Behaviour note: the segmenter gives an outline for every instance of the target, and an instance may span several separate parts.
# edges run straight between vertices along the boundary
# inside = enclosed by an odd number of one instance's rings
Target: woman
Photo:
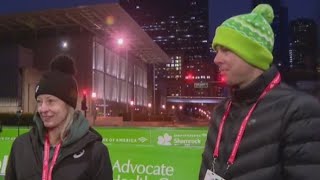
[[[98,133],[89,127],[89,123],[80,111],[75,111],[77,102],[78,92],[77,83],[74,77],[75,71],[74,65],[72,59],[67,56],[58,56],[51,62],[51,71],[44,74],[36,88],[35,97],[37,101],[37,111],[33,118],[36,126],[27,133],[18,137],[14,142],[12,148],[6,171],[5,180],[33,180],[37,179],[48,180],[83,180],[88,179],[93,180],[111,180],[113,175],[110,159],[107,147],[101,142],[102,138]]]

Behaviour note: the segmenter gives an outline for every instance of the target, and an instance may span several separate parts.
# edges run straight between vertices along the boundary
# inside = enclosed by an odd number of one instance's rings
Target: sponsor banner
[[[159,129],[152,132],[152,140],[156,145],[167,146],[175,146],[192,147],[203,148],[205,143],[206,135],[206,131],[202,130],[198,130],[194,129],[195,130],[189,129]]]
[[[129,129],[98,129],[99,133],[103,136],[103,143],[108,145],[117,144],[131,144],[140,145],[163,146],[183,146],[200,147],[204,147],[205,140],[206,136],[206,130],[202,129],[183,128],[179,129],[167,128],[135,128]]]
[[[4,176],[8,158],[11,148],[11,146],[16,137],[20,134],[22,134],[28,131],[29,131],[29,129],[23,128],[19,128],[19,132],[17,128],[3,128],[1,133],[0,131],[0,180],[4,180],[2,176]]]
[[[114,174],[114,180],[170,180],[193,179],[197,179],[200,166],[201,156],[205,143],[207,128],[97,128],[97,130],[103,137],[103,143],[107,145],[111,158]],[[17,135],[17,129],[10,129],[4,128],[2,133],[0,133],[0,180],[2,180],[10,151],[12,143]],[[27,129],[21,129],[20,134],[29,130]]]

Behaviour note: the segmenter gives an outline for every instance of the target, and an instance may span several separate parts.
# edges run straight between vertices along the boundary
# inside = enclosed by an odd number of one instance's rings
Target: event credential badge
[[[225,180],[225,179],[216,174],[210,170],[208,169],[206,172],[206,174],[204,180]]]

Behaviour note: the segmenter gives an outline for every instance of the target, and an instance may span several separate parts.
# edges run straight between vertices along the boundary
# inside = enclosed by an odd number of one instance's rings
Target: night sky
[[[80,6],[85,5],[91,5],[99,3],[115,3],[119,1],[117,0],[2,0],[1,2],[0,11],[0,15],[4,15],[18,13],[37,11],[49,9],[62,8],[67,8]]]
[[[180,15],[186,13],[187,7],[189,6],[190,0],[143,0],[143,4],[146,6],[143,8],[150,9],[152,13],[153,11],[153,15],[158,15],[163,16],[164,14],[167,15]],[[201,7],[204,6],[208,6],[208,3],[204,0],[200,0],[199,2]]]
[[[41,10],[53,8],[73,7],[74,6],[88,5],[100,3],[114,3],[120,0],[74,0],[70,1],[62,0],[31,0],[33,1],[25,0],[6,0],[1,2],[0,10],[0,14],[7,14]],[[222,21],[228,17],[241,13],[246,13],[250,10],[251,4],[251,0],[244,0],[239,1],[229,0],[200,0],[201,3],[209,2],[210,13],[208,14],[214,18],[218,22]],[[303,17],[312,18],[316,20],[319,25],[320,21],[320,0],[280,0],[283,5],[288,7],[289,15],[289,20],[294,19],[299,17]],[[191,0],[142,0],[143,4],[157,14],[176,14],[182,13],[187,4]]]
[[[209,9],[210,7],[209,16],[209,39],[212,39],[215,30],[217,26],[221,24],[223,21],[232,16],[245,13],[249,13],[251,10],[251,1],[249,0],[242,1],[226,0],[209,0]],[[297,18],[309,18],[314,19],[317,23],[319,28],[318,29],[320,33],[320,0],[281,0],[281,5],[282,5],[288,8],[288,15],[289,21],[293,20]]]
[[[146,9],[150,9],[150,13],[151,11],[152,15],[159,16],[163,16],[164,13],[170,15],[178,15],[182,14],[184,8],[185,10],[187,5],[185,0],[144,0],[143,3],[144,7],[142,8]]]
[[[101,3],[111,3],[118,2],[118,0],[72,0],[74,1],[66,0],[31,0],[33,1],[25,0],[7,0],[1,2],[0,11],[0,15],[33,11],[43,10],[53,8],[63,8]],[[206,4],[208,1],[209,11],[209,39],[212,39],[215,30],[217,26],[221,24],[224,20],[232,16],[244,13],[247,13],[251,11],[251,0],[242,0],[238,1],[230,0],[200,0],[199,2]],[[281,0],[282,5],[288,7],[288,11],[289,21],[301,17],[310,18],[315,20],[317,22],[319,31],[320,33],[320,0]],[[175,15],[183,14],[185,8],[190,0],[142,0],[145,8],[150,9],[153,15],[160,15],[164,14]],[[320,40],[320,34],[319,37]]]

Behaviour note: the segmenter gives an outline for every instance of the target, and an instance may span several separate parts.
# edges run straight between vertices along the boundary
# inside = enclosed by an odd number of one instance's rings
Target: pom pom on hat
[[[271,6],[267,4],[261,4],[257,6],[253,9],[253,11],[251,12],[259,14],[264,17],[264,20],[265,18],[270,25],[273,22],[274,16],[273,10]]]
[[[50,70],[53,71],[58,71],[66,73],[66,74],[75,75],[76,71],[74,64],[74,62],[71,57],[64,55],[59,55],[52,60],[50,64]]]
[[[50,65],[50,71],[45,73],[41,78],[36,88],[35,98],[42,94],[47,94],[52,95],[57,97],[75,109],[77,104],[78,91],[77,82],[74,77],[76,71],[73,60],[68,56],[63,55],[59,55],[53,59]]]
[[[216,33],[212,45],[214,49],[217,45],[223,46],[229,49],[240,57],[245,61],[253,66],[254,66],[263,70],[268,70],[273,60],[273,56],[272,54],[274,42],[274,34],[272,29],[270,25],[274,19],[274,15],[273,10],[271,6],[267,4],[260,4],[253,9],[251,13],[248,14],[244,14],[232,17],[224,21],[216,30]]]

